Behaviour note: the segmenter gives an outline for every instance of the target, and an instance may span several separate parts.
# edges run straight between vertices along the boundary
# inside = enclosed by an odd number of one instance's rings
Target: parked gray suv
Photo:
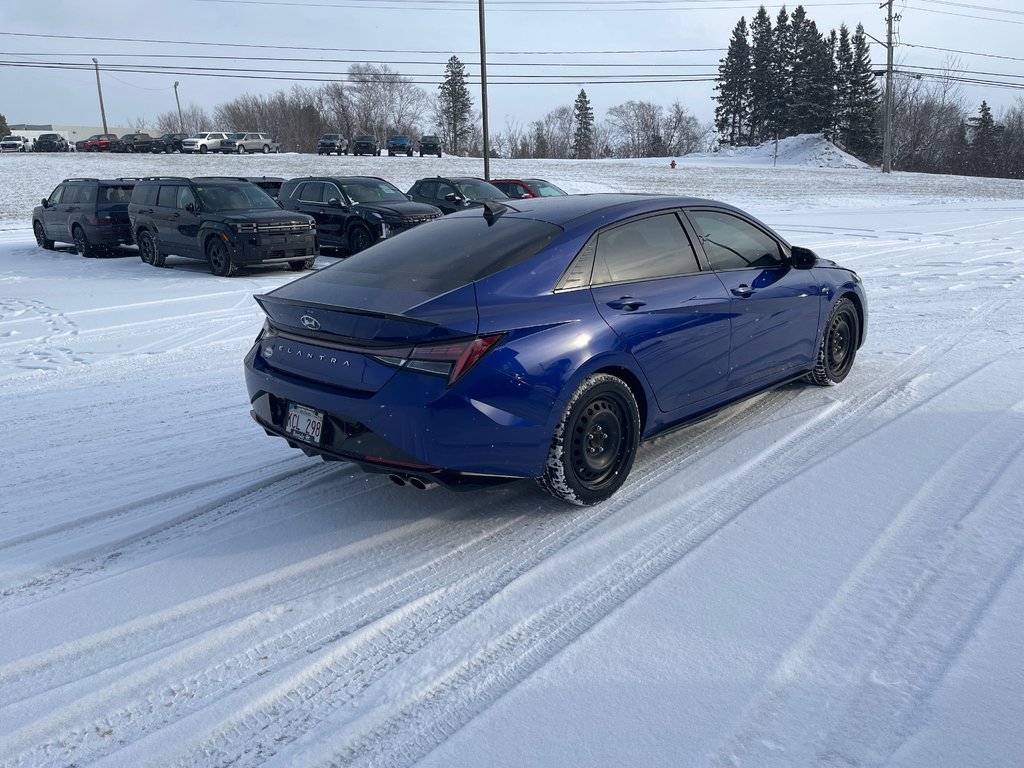
[[[204,178],[157,177],[143,179],[136,184],[128,209],[132,229],[143,262],[164,267],[168,255],[207,261],[213,274],[225,277],[235,275],[239,268],[255,264],[284,265],[296,271],[312,268],[317,252],[315,221],[311,216],[282,210],[274,199],[251,182],[225,178]]]

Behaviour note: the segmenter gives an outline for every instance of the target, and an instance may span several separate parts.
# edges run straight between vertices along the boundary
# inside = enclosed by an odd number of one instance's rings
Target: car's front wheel
[[[849,298],[842,298],[837,301],[829,315],[823,334],[814,370],[806,378],[813,383],[824,386],[829,386],[837,384],[844,380],[852,368],[855,358],[860,336],[860,319],[857,309]]]
[[[270,153],[270,149],[269,145],[263,145],[262,150],[262,154],[266,154]]]
[[[36,242],[39,247],[48,250],[54,250],[55,246],[55,242],[47,237],[40,221],[35,221],[33,225],[33,229]]]
[[[98,254],[98,249],[90,243],[82,227],[77,225],[73,228],[72,235],[74,244],[79,254],[86,258],[95,258]]]
[[[373,244],[373,238],[369,230],[363,226],[355,226],[349,233],[348,241],[350,254],[354,254],[366,249]]]
[[[633,465],[639,444],[640,424],[639,410],[633,393],[622,380],[609,374],[596,374],[586,378],[572,396],[555,431],[548,453],[544,473],[535,480],[540,487],[556,498],[577,505],[592,505],[608,499],[623,485]]]
[[[307,259],[288,262],[288,268],[293,271],[305,271],[313,268],[315,260],[315,258],[311,258]]]
[[[227,244],[219,237],[216,236],[209,239],[206,246],[206,254],[210,265],[211,271],[214,275],[225,277],[233,276],[238,269],[232,261]]]

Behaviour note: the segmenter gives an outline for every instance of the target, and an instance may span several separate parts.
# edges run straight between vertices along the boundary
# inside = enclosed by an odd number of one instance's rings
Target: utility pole
[[[485,181],[490,181],[489,164],[489,133],[487,91],[486,61],[485,20],[484,0],[479,0],[479,18],[482,96],[481,98],[482,112],[483,145],[484,159],[484,177]]]
[[[98,60],[96,57],[92,58],[95,67],[97,87],[99,98],[99,103],[101,111],[101,115],[104,134],[108,133],[107,123],[105,115],[100,79]]]
[[[888,0],[878,7],[887,7],[887,28],[886,47],[887,57],[884,114],[882,173],[891,173],[892,155],[893,90],[893,0]]]
[[[179,131],[184,133],[184,126],[178,91],[179,82],[175,80],[174,85],[174,90],[177,107],[179,118]]]

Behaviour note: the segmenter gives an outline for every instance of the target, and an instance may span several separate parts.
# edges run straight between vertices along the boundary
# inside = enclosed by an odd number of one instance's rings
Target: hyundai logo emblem
[[[300,320],[304,327],[310,330],[315,331],[319,330],[321,326],[320,322],[309,314],[301,316]]]

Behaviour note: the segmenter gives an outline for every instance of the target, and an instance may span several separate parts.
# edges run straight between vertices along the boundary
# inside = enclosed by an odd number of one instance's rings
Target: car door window
[[[78,194],[80,187],[79,185],[73,185],[65,188],[62,196],[59,201],[66,204],[75,204],[79,201]]]
[[[49,195],[48,201],[51,205],[60,203],[66,188],[64,185],[60,185],[54,189],[50,196]]]
[[[332,183],[324,183],[322,198],[325,203],[333,199],[337,200],[343,204],[345,203],[345,197],[337,186]]]
[[[77,194],[75,202],[82,204],[96,202],[96,197],[97,187],[90,184],[88,185],[79,185],[77,188]]]
[[[441,200],[445,200],[449,194],[457,194],[455,188],[445,182],[439,182],[437,186],[436,197]]]
[[[323,192],[324,184],[321,182],[306,182],[302,187],[299,194],[299,198],[300,202],[319,203],[323,202]]]
[[[639,219],[603,232],[598,235],[592,283],[602,284],[651,279],[700,272],[699,264],[694,250],[677,216],[673,212]]]
[[[177,204],[178,186],[165,185],[161,186],[158,194],[157,205],[161,207],[170,208],[176,208]]]
[[[433,181],[427,181],[422,184],[419,189],[419,194],[422,198],[429,199],[437,199],[437,183]]]
[[[196,206],[196,198],[191,188],[187,186],[177,187],[178,191],[176,198],[176,207],[184,210],[190,205],[192,205],[194,210]]]
[[[719,271],[780,266],[783,262],[781,250],[777,241],[752,224],[736,216],[719,211],[693,210],[687,212],[687,216],[694,225],[712,268]]]

